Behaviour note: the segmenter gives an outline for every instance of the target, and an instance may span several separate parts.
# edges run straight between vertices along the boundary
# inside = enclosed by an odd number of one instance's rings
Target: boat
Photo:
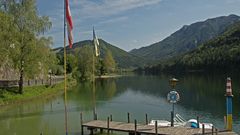
[[[204,124],[204,128],[206,129],[210,129],[214,126],[213,125],[212,123],[199,123],[199,127],[198,127],[197,120],[195,119],[190,119],[187,121],[181,116],[178,114],[176,114],[174,118],[174,127],[178,127],[180,126],[185,127],[196,128],[203,128],[203,124]],[[166,120],[156,120],[151,120],[149,124],[147,125],[155,125],[155,122],[157,121],[157,126],[160,127],[167,127],[171,126],[171,122]]]

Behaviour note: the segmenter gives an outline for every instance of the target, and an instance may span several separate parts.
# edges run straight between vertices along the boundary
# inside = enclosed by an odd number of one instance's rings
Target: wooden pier
[[[121,122],[113,121],[112,116],[112,115],[105,120],[94,120],[83,123],[83,118],[82,113],[80,113],[81,133],[83,135],[84,135],[84,128],[86,128],[90,131],[90,135],[93,135],[95,130],[96,132],[98,128],[102,134],[103,130],[105,130],[107,134],[114,131],[123,132],[127,133],[130,135],[139,135],[143,134],[148,135],[200,135],[204,134],[213,135],[237,135],[237,133],[230,131],[224,130],[220,130],[214,127],[211,128],[213,129],[205,129],[203,124],[203,128],[193,128],[180,126],[176,127],[167,126],[165,127],[161,126],[161,127],[156,125],[158,125],[157,121],[155,121],[155,125],[148,125],[148,117],[146,113],[145,121],[146,120],[144,124],[137,123],[137,120],[134,120],[134,123],[130,123],[130,115],[131,114],[127,113],[127,122]]]

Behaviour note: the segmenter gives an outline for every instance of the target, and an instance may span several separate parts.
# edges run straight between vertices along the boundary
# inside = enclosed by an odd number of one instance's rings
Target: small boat
[[[182,126],[185,127],[198,128],[197,120],[195,119],[191,119],[187,121],[182,117],[178,114],[176,114],[174,118],[174,127]],[[162,127],[166,127],[171,126],[171,122],[166,120],[156,120],[151,120],[149,124],[147,125],[155,125],[155,122],[157,121],[157,126]],[[206,129],[210,129],[214,126],[213,125],[212,123],[205,123],[199,123],[199,128],[202,128],[203,126],[203,124],[204,124],[204,128]]]

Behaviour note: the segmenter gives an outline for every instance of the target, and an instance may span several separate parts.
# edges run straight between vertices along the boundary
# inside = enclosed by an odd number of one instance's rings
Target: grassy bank
[[[19,103],[31,100],[42,97],[46,97],[55,95],[58,93],[63,92],[64,86],[64,82],[60,82],[62,83],[55,84],[51,86],[44,85],[40,86],[34,86],[24,87],[24,94],[19,94],[17,93],[18,89],[17,87],[15,88],[8,88],[0,89],[0,106],[5,105],[17,103]],[[71,78],[70,77],[67,81],[68,87],[75,85],[75,80]]]

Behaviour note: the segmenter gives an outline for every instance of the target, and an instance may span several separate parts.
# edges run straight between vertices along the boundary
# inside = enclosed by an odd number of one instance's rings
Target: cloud
[[[74,3],[74,7],[78,7],[79,8],[74,8],[74,13],[80,13],[82,17],[83,16],[87,18],[98,17],[103,17],[107,16],[114,15],[121,13],[125,11],[133,9],[147,6],[156,4],[161,2],[163,0],[110,0],[94,1],[86,0],[82,0],[80,1],[75,1]],[[75,12],[75,10],[78,10],[78,12]]]
[[[114,23],[127,20],[129,18],[126,16],[120,16],[122,17],[118,17],[107,20],[99,22],[99,24],[105,24]]]

